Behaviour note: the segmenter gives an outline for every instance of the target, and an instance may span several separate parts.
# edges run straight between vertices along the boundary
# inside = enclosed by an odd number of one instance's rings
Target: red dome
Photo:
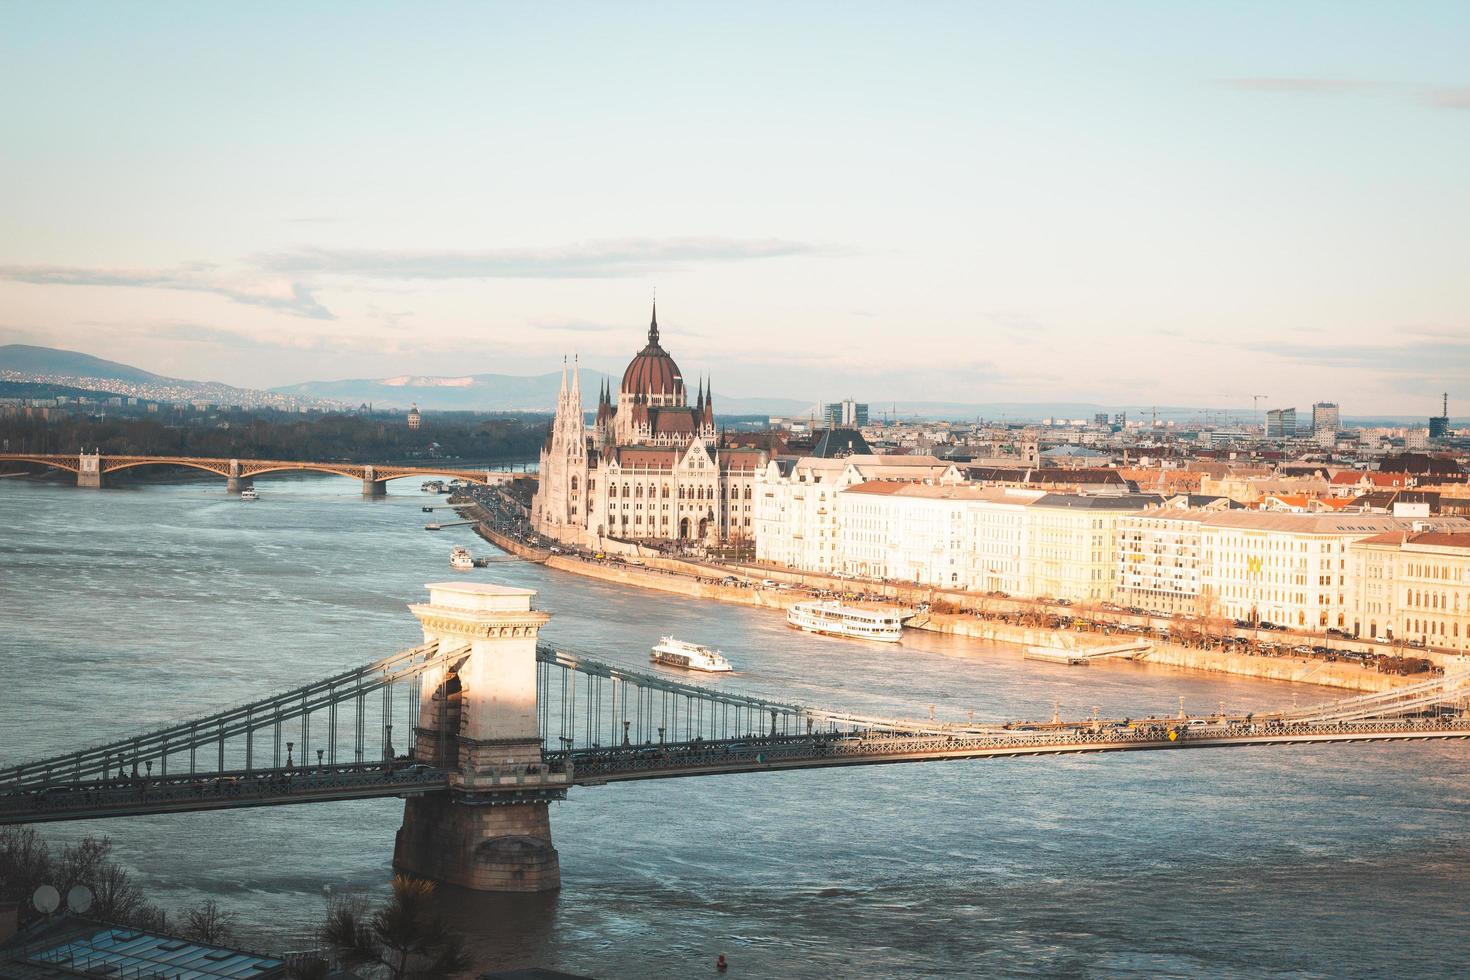
[[[648,344],[632,360],[625,371],[620,390],[621,395],[650,395],[677,396],[677,404],[683,404],[684,386],[681,371],[670,355],[660,345],[655,309],[648,335]]]

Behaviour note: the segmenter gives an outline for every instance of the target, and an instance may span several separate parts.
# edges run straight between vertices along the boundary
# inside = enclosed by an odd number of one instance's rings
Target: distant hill
[[[78,398],[82,397],[95,398],[122,394],[98,389],[87,389],[59,384],[36,382],[25,382],[0,379],[0,398],[46,399],[59,397]]]
[[[0,345],[0,371],[12,371],[30,375],[119,380],[137,383],[147,383],[171,380],[138,368],[79,352],[21,344]]]
[[[406,408],[413,403],[426,410],[543,411],[554,409],[561,384],[561,371],[531,376],[484,374],[455,377],[403,376],[389,378],[310,382],[271,389],[275,393],[302,398],[326,399],[354,404],[371,404],[376,407]],[[729,397],[714,393],[716,412],[731,415],[787,414],[810,411],[812,405],[794,399]],[[597,394],[604,380],[611,380],[615,387],[620,380],[598,371],[584,368],[579,374],[584,406],[589,412],[595,409]]]

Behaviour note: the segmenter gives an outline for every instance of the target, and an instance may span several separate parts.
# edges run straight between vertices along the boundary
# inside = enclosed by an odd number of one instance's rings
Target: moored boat
[[[664,636],[651,650],[651,661],[661,665],[705,672],[728,672],[733,670],[732,665],[720,652],[698,644],[678,640],[670,636]]]
[[[469,570],[474,568],[474,561],[468,549],[461,546],[457,546],[451,551],[450,562],[451,569],[460,570]]]
[[[898,642],[902,635],[902,622],[908,613],[898,609],[871,609],[845,605],[836,601],[813,601],[794,604],[788,611],[788,624],[808,632],[885,642]]]

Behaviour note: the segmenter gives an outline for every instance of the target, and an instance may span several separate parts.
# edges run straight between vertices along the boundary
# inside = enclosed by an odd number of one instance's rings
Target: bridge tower
[[[377,498],[386,496],[386,481],[375,479],[376,473],[375,467],[369,465],[364,467],[362,490],[364,498]]]
[[[559,857],[551,841],[548,802],[564,796],[567,776],[546,773],[537,719],[537,635],[550,614],[532,608],[535,591],[483,583],[428,584],[429,602],[409,607],[421,622],[426,641],[438,640],[441,650],[469,646],[465,660],[425,673],[414,742],[416,760],[453,770],[449,792],[406,799],[403,824],[397,835],[394,862],[396,869],[472,890],[504,892],[551,891],[560,887]]]
[[[101,488],[103,484],[102,464],[100,452],[95,451],[89,454],[81,451],[78,458],[79,466],[77,478],[77,486],[84,488]]]

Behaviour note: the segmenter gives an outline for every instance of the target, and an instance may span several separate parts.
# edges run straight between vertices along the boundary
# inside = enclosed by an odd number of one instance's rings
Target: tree
[[[330,910],[322,938],[345,966],[376,966],[392,980],[426,980],[448,976],[468,969],[472,963],[464,950],[462,937],[452,931],[433,907],[434,883],[404,875],[394,877],[392,898],[375,912],[370,913],[350,905],[340,905]]]
[[[233,939],[235,914],[221,910],[215,899],[208,899],[200,905],[185,912],[182,936],[208,945],[225,945]]]

